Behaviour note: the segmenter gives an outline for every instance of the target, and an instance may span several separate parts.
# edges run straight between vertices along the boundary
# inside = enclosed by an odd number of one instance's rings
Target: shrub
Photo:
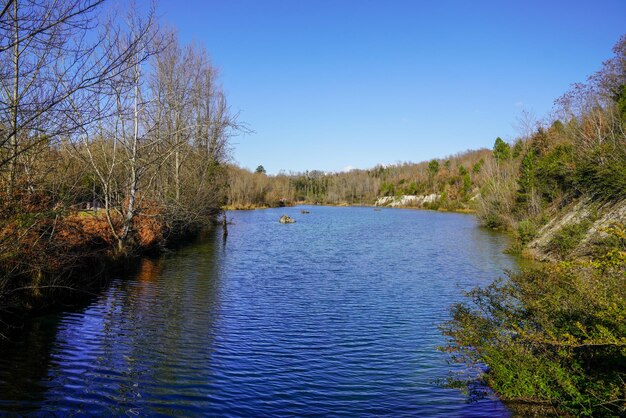
[[[474,289],[468,293],[469,300],[455,305],[451,310],[452,318],[441,327],[443,334],[449,337],[449,344],[441,349],[453,354],[452,360],[475,366],[486,365],[479,377],[466,375],[453,378],[455,384],[473,385],[477,380],[490,385],[503,400],[511,402],[520,401],[554,407],[559,415],[568,414],[578,416],[624,416],[626,412],[626,281],[626,240],[619,239],[621,247],[613,248],[603,256],[591,261],[552,263],[510,274],[508,278],[498,280],[487,287]],[[624,227],[620,226],[609,232],[626,237]]]
[[[525,220],[519,221],[516,232],[517,238],[521,245],[525,245],[534,239],[537,235],[537,228],[535,224],[532,220]]]
[[[613,201],[626,198],[626,148],[626,140],[616,145],[610,144],[605,144],[596,148],[591,152],[582,153],[579,157],[580,161],[576,168],[575,176],[576,182],[581,189],[587,192],[596,199],[607,201]]]
[[[583,238],[591,225],[590,220],[583,220],[581,222],[564,226],[553,237],[548,244],[548,250],[556,253],[563,258],[577,246]]]
[[[561,144],[548,151],[537,159],[536,166],[536,180],[543,198],[549,202],[556,198],[560,194],[565,192],[572,191],[575,182],[574,173],[575,161],[573,155],[573,149],[571,145]]]
[[[395,194],[395,186],[391,183],[383,182],[380,187],[380,195],[383,196],[394,196]]]

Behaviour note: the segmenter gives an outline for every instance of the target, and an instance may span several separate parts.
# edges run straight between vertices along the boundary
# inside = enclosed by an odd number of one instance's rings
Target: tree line
[[[330,173],[314,170],[298,173],[282,173],[272,176],[258,169],[254,172],[234,166],[230,167],[232,180],[228,197],[229,204],[234,208],[272,207],[291,204],[369,205],[374,204],[379,197],[390,196],[436,194],[442,197],[429,208],[451,210],[472,208],[472,202],[484,182],[492,164],[491,151],[486,149],[473,151],[468,151],[444,158],[418,163],[405,162],[385,166],[379,165],[370,169],[354,169],[347,172]]]
[[[5,306],[25,293],[37,293],[47,287],[54,288],[77,267],[98,258],[126,256],[164,245],[168,240],[197,231],[215,219],[226,199],[228,181],[229,137],[240,127],[223,93],[217,71],[203,45],[197,44],[182,45],[174,29],[160,24],[153,8],[108,9],[103,0],[3,0],[0,4],[0,264],[0,305]]]

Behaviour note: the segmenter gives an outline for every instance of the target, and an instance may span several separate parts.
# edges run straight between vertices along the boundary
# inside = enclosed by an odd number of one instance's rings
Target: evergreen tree
[[[498,136],[495,141],[493,149],[493,153],[494,157],[498,163],[509,159],[511,155],[510,145],[504,141]]]

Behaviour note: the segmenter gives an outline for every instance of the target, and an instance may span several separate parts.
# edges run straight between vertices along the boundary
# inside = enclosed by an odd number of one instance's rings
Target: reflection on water
[[[156,281],[159,276],[163,270],[164,265],[163,260],[159,259],[146,258],[141,260],[140,261],[139,270],[136,276],[137,281],[144,283],[148,283]]]
[[[24,342],[0,351],[0,409],[21,414],[74,413],[109,415],[290,415],[295,414],[380,416],[449,415],[480,416],[508,415],[506,409],[493,398],[469,404],[460,392],[440,387],[434,381],[446,377],[449,369],[444,356],[434,349],[443,342],[435,325],[447,317],[447,307],[460,297],[460,290],[483,284],[514,264],[502,251],[506,247],[505,237],[476,228],[473,217],[418,211],[312,207],[308,216],[298,216],[300,208],[233,213],[227,242],[219,230],[205,241],[157,259],[143,259],[138,272],[131,277],[116,279],[86,308],[39,318],[24,335]],[[282,225],[276,221],[283,212],[299,220],[296,224]]]

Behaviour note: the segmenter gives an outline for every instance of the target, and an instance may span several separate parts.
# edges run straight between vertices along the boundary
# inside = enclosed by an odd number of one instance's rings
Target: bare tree
[[[20,158],[42,143],[52,143],[79,130],[84,120],[75,117],[74,109],[94,100],[94,92],[101,85],[127,71],[132,62],[131,55],[135,53],[137,38],[120,49],[113,50],[113,44],[104,42],[113,35],[104,33],[100,36],[88,36],[99,22],[97,14],[104,0],[6,0],[1,8],[0,31],[3,43],[0,47],[0,159],[0,170],[5,171],[6,191],[12,190],[25,169]]]
[[[97,99],[91,105],[92,113],[98,114],[96,132],[91,131],[92,125],[80,125],[89,128],[82,131],[77,142],[79,153],[88,163],[102,187],[105,213],[112,233],[118,243],[118,251],[124,251],[130,237],[139,202],[139,191],[144,177],[155,160],[151,152],[155,147],[154,138],[151,134],[154,128],[147,114],[151,101],[151,96],[146,87],[147,70],[145,67],[149,61],[163,46],[163,39],[158,30],[152,9],[143,17],[133,9],[125,20],[125,27],[113,29],[113,24],[108,25],[102,46],[107,62],[118,60],[121,56],[125,60],[119,71],[106,79],[97,87]],[[83,124],[83,107],[74,104],[73,109],[78,120]],[[117,214],[122,219],[120,229],[115,221],[113,213]]]
[[[167,169],[161,171],[158,181],[163,202],[171,219],[175,219],[180,225],[205,222],[214,215],[215,210],[225,203],[225,190],[226,172],[223,165],[229,156],[228,139],[237,129],[244,129],[231,113],[221,88],[217,82],[217,71],[212,65],[205,50],[197,45],[192,45],[182,48],[177,43],[175,34],[171,34],[174,41],[161,53],[156,56],[152,84],[152,93],[155,97],[153,114],[157,120],[155,134],[161,139],[159,145],[163,163]]]

